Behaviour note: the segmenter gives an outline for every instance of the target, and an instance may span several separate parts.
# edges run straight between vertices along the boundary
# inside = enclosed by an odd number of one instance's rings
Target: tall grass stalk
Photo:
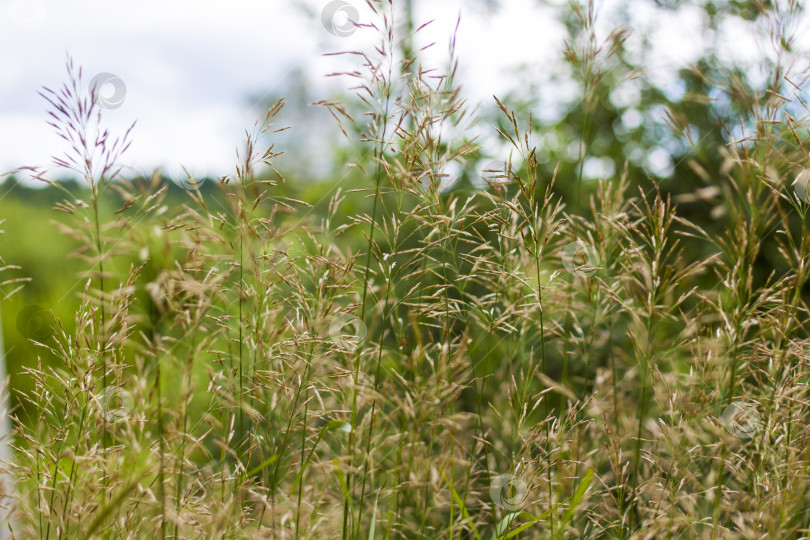
[[[336,74],[351,81],[355,94],[317,103],[332,113],[346,139],[334,158],[345,166],[320,185],[284,177],[275,140],[285,101],[274,102],[241,144],[234,172],[217,179],[122,175],[130,131],[115,137],[104,129],[105,113],[71,61],[65,86],[43,92],[53,126],[71,148],[53,164],[85,180],[78,186],[54,181],[52,171],[26,169],[60,195],[54,221],[82,267],[74,288],[59,292],[78,306],[68,318],[48,309],[47,332],[37,333],[21,309],[14,323],[36,358],[8,364],[21,385],[8,404],[13,413],[12,459],[0,472],[16,481],[17,499],[11,504],[16,538],[387,538],[800,538],[806,536],[810,473],[808,295],[807,194],[791,182],[807,164],[808,112],[789,46],[774,38],[782,51],[766,85],[745,80],[745,73],[702,63],[678,74],[691,85],[682,100],[663,95],[633,64],[625,46],[632,34],[589,1],[567,10],[565,57],[577,87],[561,126],[509,94],[493,99],[489,111],[471,108],[459,83],[455,33],[438,67],[407,4],[403,23],[393,1],[369,1],[354,31],[376,38],[374,47],[344,54],[354,65]],[[644,171],[630,145],[680,149],[670,179]],[[25,270],[3,262],[0,296],[6,318],[28,292]],[[644,116],[634,132],[618,104],[627,83],[667,119]],[[796,7],[761,7],[777,39]],[[609,153],[620,173],[589,179],[588,163]]]

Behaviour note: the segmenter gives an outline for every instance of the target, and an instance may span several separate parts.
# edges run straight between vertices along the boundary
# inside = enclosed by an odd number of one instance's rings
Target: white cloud
[[[358,56],[322,56],[326,53],[364,48],[380,41],[378,35],[360,30],[343,39],[326,32],[319,16],[328,0],[309,0],[305,3],[280,0],[233,0],[227,3],[210,0],[140,0],[136,2],[89,0],[0,0],[0,121],[0,172],[24,165],[47,165],[50,155],[62,151],[46,122],[45,103],[35,92],[43,86],[58,87],[65,79],[64,62],[67,52],[84,68],[86,83],[98,72],[112,72],[126,81],[128,93],[123,107],[107,113],[106,120],[117,131],[138,120],[131,152],[124,159],[136,169],[147,171],[156,166],[192,161],[211,173],[224,174],[232,170],[235,148],[243,144],[244,130],[251,127],[258,111],[250,108],[259,96],[281,93],[291,69],[298,67],[317,87],[313,92],[324,99],[338,81],[324,75],[359,65]],[[448,44],[460,13],[462,18],[458,36],[459,73],[465,96],[471,104],[492,103],[492,94],[501,95],[525,82],[515,76],[515,68],[523,64],[536,71],[527,79],[544,81],[544,67],[560,58],[563,35],[550,7],[543,7],[535,0],[504,0],[494,15],[471,0],[417,1],[416,20],[434,22],[418,34],[417,45],[436,44],[423,54],[423,63],[442,71],[447,65]],[[685,8],[669,19],[656,10],[635,13],[643,27],[646,23],[653,39],[651,54],[662,60],[652,68],[662,77],[695,58],[701,44],[699,12]],[[744,23],[727,24],[731,50],[747,56],[755,45],[742,42]],[[554,94],[570,97],[569,89],[555,85]],[[362,14],[367,9],[361,0],[352,0]],[[337,129],[333,122],[321,128],[331,134]],[[550,84],[536,90],[546,97]]]

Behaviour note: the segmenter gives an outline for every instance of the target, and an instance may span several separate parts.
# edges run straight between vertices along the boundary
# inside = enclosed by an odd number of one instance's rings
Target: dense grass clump
[[[722,145],[685,154],[675,171],[704,183],[691,189],[658,181],[625,160],[612,176],[592,183],[582,179],[594,119],[607,112],[598,105],[619,69],[631,73],[622,52],[631,30],[622,27],[598,43],[592,3],[572,11],[580,23],[565,55],[584,85],[577,125],[582,135],[574,160],[549,165],[549,149],[538,148],[535,117],[496,98],[498,139],[511,150],[504,161],[469,135],[481,127],[457,85],[454,41],[446,73],[427,69],[411,56],[403,56],[390,2],[370,2],[364,31],[380,36],[372,51],[353,51],[359,66],[348,73],[358,99],[325,102],[351,144],[352,164],[321,200],[299,198],[272,163],[282,151],[273,144],[284,102],[275,103],[249,133],[234,173],[215,181],[187,178],[182,199],[159,172],[147,179],[121,174],[130,131],[117,138],[105,130],[97,96],[70,61],[64,87],[43,91],[54,127],[73,149],[54,162],[83,180],[83,186],[51,182],[40,169],[32,173],[63,192],[56,220],[83,268],[70,295],[80,304],[68,321],[47,307],[20,312],[15,321],[40,358],[14,375],[27,380],[12,397],[16,430],[8,468],[17,490],[8,503],[15,538],[801,538],[810,530],[810,426],[807,284],[810,248],[805,183],[791,184],[807,162],[807,129],[802,91],[780,59],[764,89],[750,88],[729,74],[730,117],[710,116],[712,99],[693,92],[683,107],[708,106],[695,123],[672,103],[668,119],[674,137],[689,139],[697,123],[713,122]],[[22,268],[2,267],[3,302],[25,282]],[[736,139],[727,119],[735,118],[746,136]],[[694,68],[704,83],[718,70]],[[490,163],[471,179],[476,162]]]

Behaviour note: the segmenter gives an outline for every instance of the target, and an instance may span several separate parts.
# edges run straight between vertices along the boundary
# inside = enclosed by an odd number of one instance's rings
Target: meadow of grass
[[[685,192],[669,189],[625,163],[610,177],[586,183],[581,168],[591,150],[582,138],[573,161],[562,166],[540,158],[534,118],[496,98],[498,136],[512,151],[501,163],[471,136],[479,122],[455,82],[456,59],[452,38],[447,72],[429,71],[401,54],[390,2],[369,2],[370,22],[358,30],[379,36],[375,49],[355,52],[356,69],[343,74],[358,91],[354,100],[325,102],[351,144],[353,158],[343,177],[317,190],[294,185],[272,164],[284,149],[274,146],[283,99],[249,132],[234,172],[220,179],[182,179],[183,191],[160,175],[133,178],[121,173],[130,133],[107,133],[99,98],[71,60],[64,87],[43,91],[53,126],[74,149],[54,162],[81,180],[78,184],[51,181],[42,169],[26,170],[49,185],[41,191],[7,188],[0,266],[5,330],[12,384],[13,456],[0,470],[15,479],[4,522],[13,538],[802,538],[810,528],[809,395],[807,178],[796,175],[807,166],[807,129],[801,87],[781,60],[761,90],[723,85],[746,136],[736,139],[718,117],[700,117],[725,138],[711,159],[683,160],[703,185]],[[619,55],[630,30],[621,28],[597,42],[591,3],[573,10],[585,40],[572,40],[565,57],[583,77],[582,128],[595,109],[605,79],[598,69]],[[672,107],[668,121],[675,134],[688,141],[692,121]],[[762,8],[786,52],[790,41],[778,17],[793,15]],[[480,160],[490,163],[473,182],[450,176]],[[15,231],[31,222],[33,243],[14,243]],[[29,198],[51,198],[47,214]],[[689,106],[713,101],[692,93]]]

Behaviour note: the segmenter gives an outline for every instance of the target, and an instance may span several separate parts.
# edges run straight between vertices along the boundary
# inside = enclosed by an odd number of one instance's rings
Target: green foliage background
[[[596,11],[592,2],[566,4],[557,12],[568,33],[564,58],[540,77],[527,71],[513,90],[482,111],[480,124],[527,153],[503,164],[511,184],[502,190],[482,186],[481,164],[495,160],[499,149],[478,143],[465,131],[449,142],[416,133],[386,145],[386,174],[369,155],[378,126],[349,125],[349,142],[334,147],[331,174],[313,180],[298,170],[282,170],[283,183],[271,169],[201,182],[199,192],[184,190],[167,177],[127,178],[129,192],[109,184],[100,197],[99,217],[106,243],[110,289],[141,264],[131,314],[136,315],[126,370],[139,354],[157,360],[142,379],[155,378],[158,426],[180,431],[157,436],[160,452],[150,466],[164,479],[164,444],[174,444],[180,474],[166,473],[176,484],[179,512],[186,456],[201,466],[214,463],[230,474],[242,467],[256,474],[231,474],[237,501],[228,511],[257,510],[242,484],[256,480],[272,500],[293,477],[291,495],[300,486],[295,526],[297,536],[305,487],[292,472],[295,462],[313,485],[335,488],[316,501],[326,516],[342,507],[344,537],[361,533],[368,522],[366,477],[393,479],[393,470],[363,470],[359,498],[355,470],[353,492],[319,471],[307,471],[306,447],[314,454],[325,430],[367,421],[366,455],[339,439],[325,441],[319,457],[339,455],[352,466],[369,456],[373,439],[389,462],[405,435],[428,448],[417,460],[447,459],[452,492],[454,463],[469,458],[465,490],[479,525],[497,530],[511,526],[515,516],[499,522],[474,487],[491,465],[486,444],[478,448],[477,433],[502,455],[500,469],[531,461],[535,478],[547,478],[547,498],[572,504],[558,522],[568,527],[594,475],[613,481],[604,491],[606,529],[621,537],[656,518],[628,495],[645,481],[657,486],[659,468],[642,474],[642,436],[654,413],[680,427],[681,417],[653,401],[670,390],[666,385],[695,369],[707,369],[687,406],[717,406],[735,397],[736,385],[754,388],[767,369],[759,353],[773,347],[798,388],[808,377],[788,360],[806,322],[807,283],[803,271],[807,206],[793,194],[789,181],[807,164],[803,82],[760,77],[761,73],[781,74],[804,60],[794,48],[789,23],[800,11],[795,4],[696,1],[708,37],[728,16],[758,23],[777,53],[739,66],[720,58],[711,41],[695,64],[679,70],[672,85],[658,88],[646,72],[646,60],[627,45],[634,34],[630,2],[607,35],[595,32]],[[37,389],[32,372],[62,369],[61,360],[18,328],[17,319],[30,305],[43,307],[49,323],[73,333],[85,285],[96,287],[93,264],[75,257],[91,236],[66,235],[85,214],[59,212],[60,204],[86,208],[92,193],[78,182],[27,188],[10,176],[0,187],[0,255],[8,266],[6,289],[23,288],[0,304],[15,413],[29,425],[41,420],[21,399]],[[358,393],[340,386],[352,358],[322,345],[319,332],[285,327],[276,307],[296,307],[316,329],[340,302],[379,305],[380,298],[366,298],[366,290],[417,305],[393,308],[401,316],[366,316],[379,348],[365,351],[363,375],[381,395],[378,422],[376,396],[357,407]],[[150,295],[149,285],[191,260],[192,273],[224,261],[228,283],[210,293],[206,322],[222,331],[202,353],[184,341],[175,314]],[[436,496],[411,487],[398,470],[389,507],[404,529],[424,536],[426,527],[476,528],[454,512],[468,510],[433,480]],[[581,234],[593,240],[602,258],[602,273],[592,282],[559,279],[561,243]],[[609,440],[614,424],[588,408],[589,399],[607,401],[607,372],[611,371],[616,441],[599,441],[634,457],[632,466],[605,458],[585,471],[579,461],[603,450],[578,444],[598,422]],[[731,446],[701,439],[696,469],[680,469],[695,494],[732,485],[714,474],[715,461],[726,462]],[[312,420],[308,401],[301,416],[299,370],[308,375],[314,358],[342,375],[317,381],[329,402]],[[243,349],[266,362],[269,385],[252,387],[247,403],[268,408],[259,422],[243,418]],[[180,387],[190,364],[195,385],[188,416],[164,421],[161,397]],[[411,95],[410,129],[422,118],[456,119],[433,102],[455,103],[457,95]],[[268,299],[253,289],[280,270],[268,262],[275,248],[284,243],[299,282],[275,281]],[[458,181],[444,191],[424,185],[449,154],[461,165]],[[186,452],[186,417],[226,427]],[[680,433],[651,437],[660,462],[681,460]],[[347,113],[389,122],[374,100],[368,103],[341,96]],[[681,503],[688,518],[720,515],[719,504],[709,498]],[[225,405],[211,404],[214,372],[240,398]],[[561,103],[545,103],[540,84],[578,88]],[[264,400],[270,389],[296,394],[288,415]],[[803,507],[810,494],[800,482],[790,495],[793,508]],[[610,163],[605,179],[588,178],[587,163]],[[287,442],[302,415],[300,454]],[[452,434],[456,437],[479,454],[458,458]],[[672,166],[651,170],[648,156],[663,154]],[[396,84],[372,79],[369,86],[382,95]],[[803,519],[796,512],[784,525],[797,535]],[[74,515],[68,484],[61,520]],[[666,12],[681,9],[681,3],[647,2]],[[168,190],[155,210],[146,194]],[[405,172],[394,169],[402,155],[414,158]],[[333,215],[328,202],[339,191],[345,196]],[[451,432],[449,450],[437,442],[446,426]],[[198,233],[210,235],[193,247],[182,243]],[[231,454],[215,459],[222,435]],[[122,199],[136,192],[144,196],[130,208]],[[416,47],[407,39],[398,45],[405,56]],[[374,243],[367,239],[369,221],[378,227]],[[727,526],[735,520],[735,507],[724,509]],[[253,200],[256,206],[241,214],[233,209]],[[683,431],[697,440],[705,436],[688,425]],[[116,432],[98,435],[105,449]],[[639,412],[619,407],[619,398],[634,404]],[[405,63],[401,75],[414,77],[415,67]],[[554,233],[558,218],[567,223],[564,233]],[[474,199],[475,211],[454,213]],[[186,310],[183,288],[172,290]],[[223,512],[225,531],[234,518]],[[255,525],[265,526],[263,507]],[[537,234],[547,251],[539,256]],[[746,492],[744,476],[734,487]],[[270,194],[259,202],[259,186]],[[299,348],[302,334],[313,341]],[[752,471],[762,464],[750,457]]]

